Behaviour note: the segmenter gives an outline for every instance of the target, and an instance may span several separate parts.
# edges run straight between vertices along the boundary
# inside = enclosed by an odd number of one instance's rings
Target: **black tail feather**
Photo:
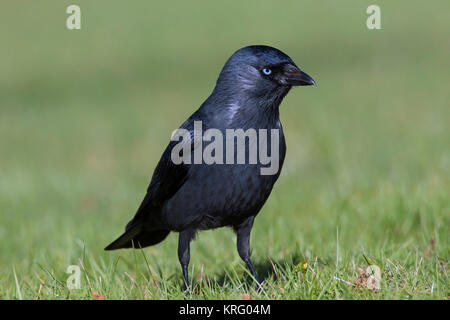
[[[141,248],[154,245],[159,243],[165,239],[170,232],[169,230],[152,230],[154,231],[142,230],[142,225],[136,225],[128,230],[117,239],[107,246],[104,250],[114,250],[124,248]]]

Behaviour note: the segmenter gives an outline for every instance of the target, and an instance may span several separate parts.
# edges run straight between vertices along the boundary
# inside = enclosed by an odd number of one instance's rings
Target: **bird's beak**
[[[316,83],[308,74],[300,70],[299,68],[292,64],[288,64],[284,66],[284,81],[287,85],[296,86],[302,86],[315,85]]]

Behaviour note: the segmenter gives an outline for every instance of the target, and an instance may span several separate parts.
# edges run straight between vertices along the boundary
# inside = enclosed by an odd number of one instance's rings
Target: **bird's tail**
[[[118,238],[106,247],[105,250],[112,250],[124,248],[141,248],[158,244],[165,239],[170,232],[169,230],[143,230],[142,225],[139,224],[132,227],[127,230]]]

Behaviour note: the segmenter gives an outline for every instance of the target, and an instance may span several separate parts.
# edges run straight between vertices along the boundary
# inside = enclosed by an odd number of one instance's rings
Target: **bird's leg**
[[[189,292],[188,269],[189,262],[190,258],[190,242],[193,238],[195,235],[195,231],[191,230],[184,230],[186,231],[181,231],[179,234],[178,255],[180,263],[182,268],[185,285],[185,290]]]
[[[261,287],[261,282],[258,277],[251,261],[250,256],[250,234],[253,224],[254,220],[254,216],[250,216],[252,217],[247,218],[244,222],[234,228],[237,236],[237,246],[238,252],[241,258],[246,264],[246,265],[257,282],[258,284],[258,289],[262,288]]]

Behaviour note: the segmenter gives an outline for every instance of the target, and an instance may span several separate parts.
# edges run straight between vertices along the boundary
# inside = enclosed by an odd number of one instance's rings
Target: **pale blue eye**
[[[265,75],[270,75],[272,72],[272,70],[268,68],[265,68],[262,70]]]

